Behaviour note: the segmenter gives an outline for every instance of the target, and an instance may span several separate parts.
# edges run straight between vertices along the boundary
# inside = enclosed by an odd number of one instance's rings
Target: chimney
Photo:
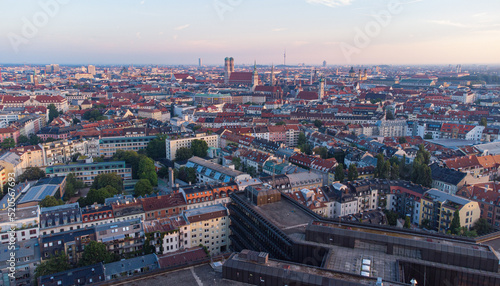
[[[169,175],[170,185],[172,189],[174,186],[174,172],[172,168],[170,166],[169,169]]]

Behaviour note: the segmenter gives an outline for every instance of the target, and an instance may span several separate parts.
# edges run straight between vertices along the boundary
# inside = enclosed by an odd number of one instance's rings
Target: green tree
[[[94,178],[94,180],[91,186],[91,189],[99,189],[104,188],[109,186],[113,188],[119,192],[120,194],[123,189],[123,180],[120,176],[115,173],[110,173],[106,174],[100,174]]]
[[[313,152],[318,155],[323,159],[327,159],[328,157],[328,148],[327,148],[323,146],[319,147],[317,147],[313,149]]]
[[[348,169],[348,181],[358,180],[358,173],[357,168],[355,164],[350,164],[350,165]]]
[[[148,179],[152,186],[157,186],[158,184],[158,179],[154,163],[154,161],[150,158],[144,155],[140,155],[140,159],[139,163],[138,172],[139,179]]]
[[[13,138],[5,138],[1,143],[1,145],[2,149],[7,150],[8,150],[15,147],[16,145],[16,143]]]
[[[53,119],[57,118],[59,116],[59,112],[54,104],[50,104],[48,107],[49,113],[49,123],[53,121]]]
[[[241,160],[242,159],[238,157],[234,157],[232,158],[232,162],[234,165],[236,170],[241,170],[242,165]]]
[[[141,179],[135,184],[134,188],[134,192],[135,196],[139,196],[144,197],[153,193],[153,187],[148,179]]]
[[[154,139],[149,142],[147,147],[146,149],[146,153],[148,157],[156,159],[161,158],[166,158],[166,148],[165,144],[166,140],[166,135],[160,135]]]
[[[112,160],[115,161],[125,161],[126,163],[127,164],[131,166],[132,170],[132,177],[133,179],[137,179],[139,178],[138,173],[139,164],[140,160],[140,156],[137,152],[133,151],[116,150],[118,151],[113,155]]]
[[[404,137],[400,137],[398,140],[398,141],[400,144],[404,144],[407,143],[407,139]]]
[[[398,180],[399,178],[400,167],[399,167],[397,163],[394,162],[391,167],[390,175],[390,179],[393,180]]]
[[[83,114],[82,119],[90,121],[97,121],[105,119],[107,119],[107,117],[104,117],[101,112],[97,109],[92,109],[87,111]]]
[[[182,167],[177,170],[177,168],[174,172],[174,177],[185,182],[189,182],[193,184],[196,183],[196,172],[194,168]]]
[[[314,121],[314,123],[315,127],[319,128],[323,126],[323,122],[317,119]]]
[[[191,148],[193,155],[199,157],[203,158],[207,156],[208,146],[208,145],[204,140],[200,140],[196,139],[191,142]]]
[[[307,141],[305,134],[302,132],[300,132],[298,138],[297,146],[298,144],[298,146],[303,145],[304,145],[308,142]]]
[[[377,178],[381,178],[383,166],[384,166],[385,160],[383,155],[379,153],[376,157],[377,161],[377,165],[375,169],[375,174],[373,175]]]
[[[51,195],[47,196],[39,202],[40,207],[51,207],[61,205],[65,204],[64,203],[61,199],[57,199],[53,196],[49,196]]]
[[[406,216],[405,218],[405,222],[403,226],[405,228],[409,229],[411,227],[411,223],[410,216]]]
[[[397,224],[398,214],[395,212],[387,210],[384,211],[384,212],[387,218],[387,221],[390,226],[396,226]]]
[[[280,121],[276,123],[276,126],[286,125],[287,124],[283,121]]]
[[[394,120],[395,118],[394,114],[392,113],[394,112],[388,111],[387,110],[386,116],[386,120]]]
[[[37,145],[43,141],[37,136],[38,135],[32,134],[29,137],[29,144],[32,145]]]
[[[487,222],[487,220],[483,218],[479,218],[474,224],[473,228],[477,233],[480,236],[488,234],[494,231],[494,229],[491,224]]]
[[[72,268],[72,267],[69,262],[69,260],[66,254],[62,254],[58,256],[53,256],[46,260],[45,260],[38,265],[35,270],[35,280],[42,276],[50,275],[56,273],[68,270]]]
[[[74,118],[72,123],[74,124],[72,125],[76,125],[82,122],[77,118]]]
[[[29,143],[29,139],[28,137],[24,135],[20,135],[17,139],[17,143],[20,144],[25,144]]]
[[[419,145],[419,149],[417,152],[416,159],[421,158],[423,159],[422,162],[423,163],[427,165],[431,164],[430,163],[430,159],[431,155],[429,151],[425,150],[425,146],[422,144]]]
[[[382,168],[379,179],[380,178],[384,179],[388,179],[390,176],[390,174],[391,166],[389,161],[385,161]]]
[[[86,245],[81,258],[79,262],[80,267],[96,264],[101,262],[104,264],[114,262],[118,260],[119,258],[111,252],[108,251],[105,244],[96,241],[92,241],[87,245]]]
[[[168,178],[168,174],[169,172],[167,167],[162,167],[158,172],[158,177],[161,178]]]
[[[344,165],[339,163],[335,169],[335,180],[340,182],[344,181],[345,177],[344,169]]]
[[[183,161],[187,160],[193,156],[192,148],[182,147],[176,150],[175,161]]]
[[[78,201],[81,207],[91,205],[95,203],[99,204],[103,204],[105,203],[105,199],[108,198],[112,197],[117,194],[118,194],[118,190],[111,186],[106,186],[106,187],[96,190],[97,189],[92,189],[90,190],[85,198],[80,198]]]
[[[424,139],[431,140],[433,139],[432,133],[427,133],[424,135]]]
[[[27,167],[24,172],[20,175],[18,179],[20,182],[29,181],[39,180],[41,178],[45,177],[45,171],[44,171],[38,167]]]
[[[65,194],[66,198],[70,198],[74,196],[78,190],[85,188],[85,184],[81,180],[77,179],[74,173],[71,173],[67,175],[66,179]]]
[[[255,167],[253,166],[248,166],[246,169],[246,171],[250,176],[255,177],[257,176],[257,171]]]
[[[482,117],[480,121],[480,125],[486,127],[487,127],[487,119],[484,117]]]
[[[459,210],[455,210],[452,221],[451,220],[450,229],[451,233],[455,235],[459,234],[461,225],[460,222]]]

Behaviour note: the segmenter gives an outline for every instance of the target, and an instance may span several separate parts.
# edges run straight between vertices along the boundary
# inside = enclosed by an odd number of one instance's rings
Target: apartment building
[[[142,223],[140,219],[132,219],[134,220],[129,220],[105,224],[95,226],[96,240],[106,245],[108,251],[120,255],[127,255],[135,256],[139,255],[142,251],[145,239]]]
[[[431,189],[424,194],[422,201],[420,213],[421,213],[419,225],[427,224],[434,230],[445,233],[450,230],[450,226],[454,216],[455,211],[458,210],[460,218],[460,226],[470,229],[480,216],[481,211],[478,202],[476,202],[435,189]]]
[[[43,235],[40,238],[40,252],[42,261],[54,256],[64,253],[67,255],[71,264],[76,265],[81,258],[85,248],[91,241],[95,241],[96,237],[95,228],[86,228],[84,229],[71,230],[53,234]]]
[[[0,211],[0,243],[4,244],[8,243],[10,237],[8,232],[14,224],[16,228],[15,233],[17,242],[30,240],[31,239],[35,239],[39,237],[40,231],[39,218],[40,220],[40,209],[38,205],[22,208],[15,208],[15,222],[10,220],[11,216],[9,216],[8,207]]]
[[[222,182],[227,183],[232,181],[239,180],[251,179],[251,176],[247,174],[212,162],[195,156],[194,156],[187,161],[186,167],[195,169],[198,182],[203,183],[211,183]]]
[[[226,207],[219,205],[214,205],[201,208],[193,209],[185,211],[183,215],[185,219],[189,224],[191,236],[190,244],[184,247],[190,248],[201,244],[207,248],[211,255],[215,256],[226,252],[229,250],[230,242],[229,238],[230,232],[230,228],[229,213]]]
[[[82,213],[82,227],[85,228],[103,224],[112,223],[115,221],[112,209],[112,207],[108,205],[101,205],[95,204],[81,209]]]
[[[477,202],[479,205],[481,218],[486,219],[493,227],[498,228],[500,227],[500,182],[488,182],[478,184],[463,186],[457,193],[457,195],[466,199]]]
[[[147,147],[148,143],[152,140],[156,138],[156,136],[136,136],[132,137],[108,137],[99,139],[99,154],[104,156],[106,158],[111,158],[115,154],[117,150],[132,151],[138,151]]]
[[[11,259],[10,251],[0,251],[0,286],[11,286],[31,285],[35,272],[36,267],[40,262],[40,250],[39,243],[37,238],[32,238],[32,239],[17,242],[15,261],[16,266],[15,269],[14,278],[9,277],[11,264],[8,260]]]
[[[193,140],[202,140],[207,143],[208,147],[219,148],[219,135],[197,135],[194,137],[179,137],[181,136],[166,138],[166,158],[169,160],[175,160],[176,153],[179,148],[190,148]]]
[[[68,204],[45,208],[41,208],[40,215],[40,234],[43,235],[51,234],[68,231],[75,230],[82,228],[81,211],[78,203],[71,203],[73,204]]]
[[[87,163],[81,164],[59,165],[50,166],[45,168],[46,175],[50,177],[61,176],[66,176],[71,173],[74,173],[76,178],[83,181],[87,185],[91,185],[97,175],[104,174],[114,173],[120,176],[124,180],[132,180],[132,168],[126,165],[125,161],[112,161],[110,162]]]

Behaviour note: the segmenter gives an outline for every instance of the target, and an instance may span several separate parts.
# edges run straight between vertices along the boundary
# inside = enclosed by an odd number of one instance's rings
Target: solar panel
[[[190,168],[195,166],[195,164],[194,163],[189,161],[186,165],[186,167]]]
[[[200,173],[203,168],[204,167],[200,166],[197,168],[197,172]]]
[[[217,172],[214,177],[215,180],[218,180],[221,175],[221,173]]]
[[[212,171],[211,169],[207,169],[205,172],[205,175],[208,176],[209,176]]]

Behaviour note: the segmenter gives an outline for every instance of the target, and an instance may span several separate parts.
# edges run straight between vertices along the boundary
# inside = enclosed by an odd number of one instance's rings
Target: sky
[[[496,0],[260,0],[98,0],[0,0],[0,63],[37,64],[109,64],[196,65],[201,57],[204,65],[222,65],[224,57],[233,56],[236,64],[283,64],[286,49],[286,64],[321,65],[324,60],[330,65],[398,64],[500,64],[500,1]]]

